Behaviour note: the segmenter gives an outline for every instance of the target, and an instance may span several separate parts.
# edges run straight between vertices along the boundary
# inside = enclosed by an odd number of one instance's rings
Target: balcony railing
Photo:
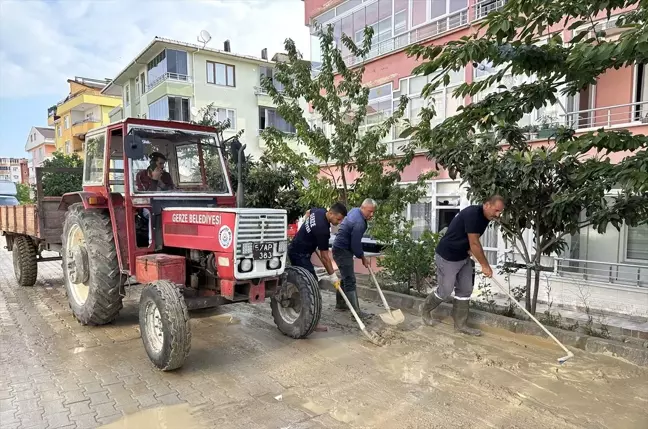
[[[648,123],[648,101],[642,101],[633,103],[609,106],[591,109],[580,110],[561,115],[560,116],[564,125],[574,129],[579,129],[608,127],[626,125],[636,123]]]
[[[594,281],[622,285],[627,285],[643,287],[648,287],[648,265],[642,265],[621,263],[603,262],[584,260],[561,258],[555,258],[555,274],[561,277],[577,280]]]
[[[181,74],[175,73],[165,73],[160,76],[147,84],[147,92],[152,90],[160,84],[165,81],[170,81],[186,83],[192,83],[192,77],[188,75]]]
[[[482,0],[473,5],[474,15],[475,20],[483,19],[490,13],[500,9],[507,3],[507,0]]]
[[[267,91],[262,87],[258,86],[253,87],[255,91],[255,95],[259,96],[260,95],[268,95]],[[278,91],[279,92],[283,92],[283,86],[279,84],[275,83],[275,87]]]
[[[366,59],[367,60],[380,56],[407,46],[433,37],[468,24],[468,9],[463,9],[456,12],[398,35],[377,43],[373,46]],[[344,59],[345,63],[349,66],[359,63],[362,59],[349,54]]]

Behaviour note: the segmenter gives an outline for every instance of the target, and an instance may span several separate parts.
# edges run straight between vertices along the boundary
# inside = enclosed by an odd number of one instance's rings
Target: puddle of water
[[[200,425],[190,412],[190,408],[188,404],[181,404],[179,405],[148,409],[134,414],[128,415],[117,421],[105,426],[100,427],[104,429],[173,429],[177,428],[190,429],[201,429],[205,427]]]

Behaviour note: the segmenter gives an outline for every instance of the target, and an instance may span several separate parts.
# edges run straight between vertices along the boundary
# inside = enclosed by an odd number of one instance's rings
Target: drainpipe
[[[192,52],[192,77],[191,75],[192,83],[192,90],[193,106],[197,108],[196,101],[196,94],[195,89],[196,85],[195,80],[196,73],[195,62],[195,54],[199,52],[202,49],[198,48],[196,50]],[[191,114],[191,106],[190,108],[190,116]]]

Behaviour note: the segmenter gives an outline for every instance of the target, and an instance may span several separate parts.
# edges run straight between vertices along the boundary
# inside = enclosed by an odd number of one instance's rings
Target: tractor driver
[[[164,169],[167,159],[161,152],[154,152],[149,156],[150,160],[150,163],[147,169],[140,171],[136,176],[136,186],[138,191],[163,191],[170,190],[175,188],[171,175],[167,172]]]

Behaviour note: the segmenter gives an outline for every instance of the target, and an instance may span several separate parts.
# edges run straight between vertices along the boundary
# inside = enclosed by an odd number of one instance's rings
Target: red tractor
[[[321,297],[317,282],[303,269],[287,265],[287,215],[285,210],[240,207],[234,194],[228,172],[225,146],[215,129],[191,124],[130,118],[89,132],[84,143],[83,191],[64,195],[59,208],[67,211],[63,228],[61,251],[67,296],[74,315],[82,324],[99,325],[113,321],[121,310],[125,285],[145,284],[139,304],[139,322],[144,346],[151,361],[161,370],[171,370],[181,367],[189,352],[191,339],[189,310],[239,302],[262,303],[269,297],[275,323],[281,332],[293,338],[304,338],[311,334],[320,319]],[[231,151],[234,156],[244,157],[242,149]],[[242,186],[239,181],[238,202],[242,201]]]

